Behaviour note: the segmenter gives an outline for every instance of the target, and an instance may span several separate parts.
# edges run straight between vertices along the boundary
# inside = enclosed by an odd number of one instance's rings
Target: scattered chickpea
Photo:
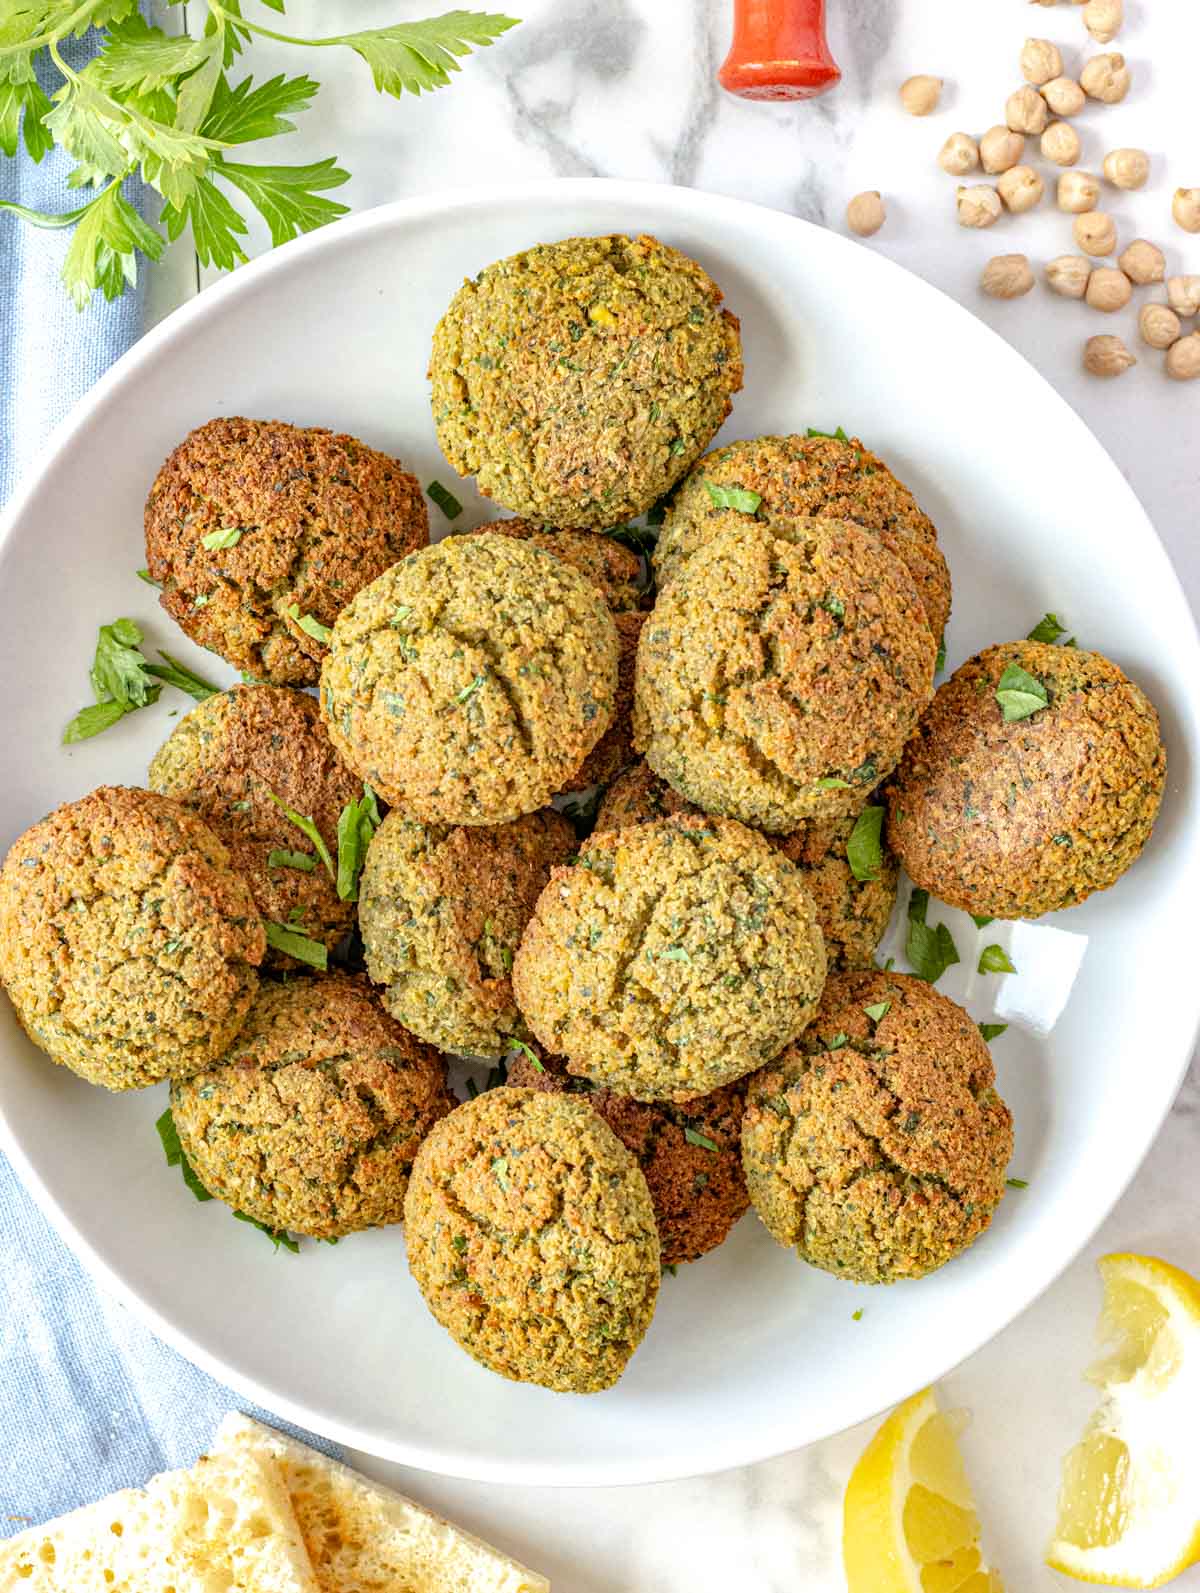
[[[959,187],[957,194],[957,212],[959,224],[971,228],[989,228],[1001,215],[1003,207],[997,190],[987,185],[973,185],[969,187]]]
[[[1066,121],[1056,120],[1049,124],[1042,136],[1040,146],[1043,157],[1060,166],[1074,166],[1080,156],[1082,146],[1078,133]]]
[[[1172,204],[1172,215],[1179,226],[1189,233],[1200,233],[1200,188],[1178,188],[1175,193]]]
[[[1182,329],[1180,319],[1169,306],[1157,303],[1145,304],[1139,315],[1139,330],[1142,340],[1151,347],[1161,350],[1169,349],[1181,337]]]
[[[1167,375],[1173,379],[1183,381],[1200,378],[1200,332],[1194,332],[1189,335],[1181,338],[1168,349],[1166,356],[1165,367]]]
[[[866,237],[872,236],[880,230],[886,219],[886,210],[879,191],[868,191],[859,194],[852,198],[847,207],[846,218],[850,230],[859,236]]]
[[[1019,163],[1024,152],[1025,140],[1021,134],[1010,130],[1007,126],[998,125],[989,129],[980,140],[979,149],[982,166],[986,173],[994,175],[1007,171]]]
[[[1132,81],[1132,75],[1123,55],[1116,53],[1097,55],[1087,62],[1080,76],[1081,87],[1089,97],[1104,103],[1118,103],[1126,97]]]
[[[1119,256],[1119,265],[1127,277],[1139,287],[1165,281],[1165,257],[1161,249],[1146,239],[1134,239]]]
[[[1086,95],[1078,82],[1067,76],[1060,76],[1043,85],[1041,89],[1041,93],[1049,108],[1057,117],[1070,117],[1079,113],[1086,103]]]
[[[931,114],[938,106],[943,86],[943,79],[928,75],[917,75],[909,78],[902,84],[899,92],[901,103],[905,111],[914,116],[922,117]]]
[[[1114,313],[1124,308],[1131,300],[1133,288],[1131,281],[1122,271],[1109,267],[1101,267],[1092,271],[1088,283],[1085,298],[1090,307],[1108,313]]]
[[[1065,172],[1060,176],[1057,189],[1057,200],[1058,208],[1069,213],[1079,214],[1094,210],[1100,195],[1099,181],[1089,173],[1071,170]]]
[[[1035,86],[1040,86],[1062,74],[1063,70],[1062,56],[1057,46],[1050,41],[1032,37],[1027,39],[1020,56],[1020,67],[1026,82]]]
[[[1124,22],[1124,0],[1087,0],[1082,15],[1086,29],[1093,39],[1102,44],[1109,44],[1120,31]]]
[[[1007,126],[1014,132],[1038,137],[1045,129],[1049,118],[1048,104],[1033,85],[1026,84],[1008,97],[1005,110]]]
[[[1177,275],[1168,279],[1166,286],[1168,302],[1171,308],[1181,317],[1191,317],[1200,313],[1200,275]]]
[[[1077,255],[1065,255],[1050,261],[1045,270],[1047,285],[1056,293],[1067,298],[1084,299],[1093,269],[1089,259]]]
[[[957,131],[947,139],[938,157],[941,168],[952,175],[963,176],[977,169],[980,164],[980,152],[978,143],[968,135]]]
[[[1108,181],[1119,189],[1130,191],[1142,188],[1148,179],[1150,168],[1149,158],[1145,151],[1134,148],[1120,148],[1112,151],[1104,157],[1103,168],[1104,174]]]
[[[1001,198],[1008,210],[1014,213],[1023,213],[1034,208],[1040,203],[1044,193],[1044,181],[1037,171],[1026,165],[1018,165],[1001,174],[996,185]]]
[[[1105,213],[1096,210],[1077,215],[1073,229],[1076,243],[1085,253],[1097,257],[1109,256],[1115,251],[1117,240],[1117,229],[1114,219]]]
[[[1086,370],[1097,377],[1110,378],[1119,376],[1136,363],[1136,358],[1119,337],[1108,335],[1089,337],[1084,349],[1083,363]]]
[[[982,274],[981,283],[982,291],[990,296],[1002,299],[1013,299],[1028,293],[1034,287],[1034,276],[1027,257],[1022,254],[1010,254],[995,257],[987,263]]]

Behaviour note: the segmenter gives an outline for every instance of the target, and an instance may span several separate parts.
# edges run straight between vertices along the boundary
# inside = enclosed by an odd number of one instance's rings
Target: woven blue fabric
[[[6,1160],[0,1155],[0,1408],[4,1415],[0,1453],[0,1538],[91,1501],[119,1488],[139,1485],[158,1470],[191,1465],[205,1448],[226,1411],[237,1407],[332,1453],[331,1447],[245,1402],[161,1343],[123,1307],[99,1292],[26,1194]],[[58,280],[70,233],[38,230],[0,210],[0,505],[7,499],[57,421],[141,332],[140,292],[108,305],[100,297],[79,314]],[[15,160],[0,159],[0,196],[40,210],[62,212],[82,201],[64,182],[71,163],[54,150],[36,167],[23,153]],[[87,39],[63,47],[72,65],[82,65],[90,50]],[[136,204],[144,197],[131,182],[126,191]]]

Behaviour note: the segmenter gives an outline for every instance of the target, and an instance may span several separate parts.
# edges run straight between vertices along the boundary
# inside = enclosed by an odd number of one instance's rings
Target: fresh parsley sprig
[[[97,290],[113,300],[136,281],[139,255],[157,261],[166,245],[190,228],[200,263],[228,269],[245,259],[246,203],[265,219],[274,245],[321,226],[348,210],[325,194],[350,178],[333,157],[306,165],[246,164],[231,155],[240,146],[294,130],[293,115],[308,108],[320,86],[313,78],[277,76],[256,86],[249,75],[231,83],[229,69],[256,35],[305,49],[350,48],[369,66],[376,89],[388,95],[421,94],[449,84],[463,57],[496,41],[516,20],[499,14],[456,9],[438,17],[319,38],[298,37],[243,16],[243,0],[205,0],[195,31],[173,36],[145,22],[135,0],[24,0],[17,8],[0,6],[0,154],[16,156],[19,140],[36,163],[57,143],[75,160],[70,186],[93,191],[80,206],[54,215],[5,201],[0,208],[37,227],[75,229],[62,277],[77,306],[84,308]],[[143,220],[124,195],[124,184],[137,174],[163,197],[160,227]],[[68,63],[59,46],[94,27],[104,34],[99,54],[79,71]],[[49,67],[62,81],[50,98],[38,84],[38,66]],[[286,0],[262,0],[274,12],[283,14]]]
[[[63,744],[76,744],[103,732],[128,714],[157,701],[163,684],[168,684],[201,701],[218,690],[170,655],[159,651],[163,664],[150,664],[140,649],[144,633],[134,620],[123,617],[100,627],[89,677],[96,701],[76,714],[64,729]]]

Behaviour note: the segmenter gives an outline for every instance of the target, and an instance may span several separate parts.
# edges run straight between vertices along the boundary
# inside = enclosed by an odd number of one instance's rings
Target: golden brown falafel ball
[[[1110,887],[1138,857],[1151,831],[1165,786],[1166,756],[1154,707],[1120,669],[1099,654],[1024,640],[990,648],[964,663],[939,689],[887,790],[889,840],[915,882],[948,904],[976,914],[1004,918],[1033,917],[1081,902],[1092,892]],[[1015,667],[1031,677],[1047,704],[1011,723],[1004,718],[1004,701],[1028,709],[1038,697],[997,697],[1006,671]]]
[[[814,1011],[825,977],[826,959],[813,902],[797,869],[762,837],[728,820],[681,816],[591,836],[573,867],[555,869],[526,930],[514,964],[513,987],[520,1010],[542,1046],[569,1059],[572,1072],[636,1099],[688,1101],[736,1080],[771,1058],[802,1030]]]
[[[703,451],[731,409],[731,396],[743,385],[739,322],[721,306],[722,292],[695,261],[647,235],[634,239],[616,235],[546,243],[488,266],[456,294],[434,333],[430,369],[433,413],[440,446],[459,475],[476,475],[478,490],[516,513],[550,525],[608,527],[646,511],[674,485]]]
[[[355,905],[339,898],[335,883],[310,841],[279,806],[280,802],[314,822],[333,858],[337,857],[337,823],[344,806],[362,795],[361,781],[343,764],[324,731],[316,698],[288,688],[258,685],[238,687],[204,700],[181,720],[150,763],[149,788],[183,802],[207,822],[230,850],[233,863],[248,881],[261,917],[292,928],[332,950],[354,924]],[[268,947],[267,964],[294,967],[294,960]],[[308,868],[281,860],[284,852],[294,860],[310,859]]]
[[[433,1129],[418,1153],[404,1207],[409,1266],[432,1314],[473,1358],[499,1375],[564,1392],[593,1393],[615,1385],[651,1322],[659,1289],[660,1251],[651,1200],[642,1171],[608,1126],[582,1102],[526,1090],[495,1089],[459,1107]]]
[[[577,769],[612,721],[617,680],[618,640],[613,619],[597,587],[570,566],[528,543],[499,536],[451,538],[408,557],[361,592],[337,620],[322,673],[321,705],[332,739],[350,766],[407,816],[431,823],[488,825],[503,822],[543,807]]]
[[[648,616],[643,613],[620,613],[613,616],[619,642],[618,674],[612,722],[568,784],[567,789],[582,790],[594,785],[603,785],[613,780],[634,761],[632,720],[635,694],[637,654],[642,628]]]
[[[799,1041],[750,1080],[743,1132],[744,1165],[752,1204],[775,1239],[813,1265],[855,1282],[882,1283],[924,1276],[962,1252],[987,1226],[1005,1191],[1005,1172],[1013,1146],[1011,1114],[996,1092],[993,1062],[976,1025],[962,1009],[914,976],[863,971],[832,976],[813,1023]]]
[[[553,865],[564,862],[576,849],[574,833],[566,820],[549,808],[503,825],[483,827],[426,826],[392,811],[371,841],[361,879],[359,915],[368,970],[375,983],[385,986],[383,1001],[388,1010],[416,1034],[445,1050],[488,1057],[499,1057],[521,1025],[510,981],[514,953]]]
[[[572,566],[599,588],[614,615],[635,612],[642,607],[646,595],[641,582],[641,561],[638,555],[611,536],[591,530],[572,528],[557,529],[522,518],[495,520],[464,534],[473,536],[497,534],[528,542]]]
[[[272,1228],[327,1239],[402,1219],[404,1198],[417,1148],[432,1126],[453,1108],[441,1058],[381,1011],[365,979],[335,974],[263,984],[237,1039],[213,1067],[171,1087],[171,1110],[184,1153],[206,1190],[235,1209]]]
[[[508,1063],[508,1086],[581,1096],[600,1115],[637,1161],[645,1177],[653,1203],[664,1268],[693,1261],[722,1244],[749,1204],[741,1162],[741,1129],[745,1092],[743,1083],[726,1086],[679,1107],[666,1103],[643,1103],[598,1087],[569,1073],[566,1059],[536,1052],[531,1048]]]
[[[145,509],[146,555],[150,576],[163,587],[160,603],[190,637],[252,677],[281,685],[315,685],[325,652],[323,633],[357,591],[402,557],[428,542],[428,517],[418,482],[395,460],[346,435],[275,422],[223,416],[197,428],[168,456],[151,489]]]
[[[676,491],[653,558],[659,585],[666,586],[690,554],[720,531],[737,527],[745,520],[742,512],[715,502],[713,489],[739,489],[753,493],[761,499],[753,515],[773,529],[798,518],[815,517],[849,520],[871,532],[906,565],[920,595],[933,637],[941,638],[950,614],[951,588],[948,567],[938,547],[935,528],[909,490],[857,438],[766,436],[730,444],[704,457]]]
[[[185,1077],[207,1066],[236,1037],[254,996],[265,948],[264,933],[248,884],[232,867],[229,852],[209,827],[180,804],[157,794],[131,788],[105,787],[58,809],[17,838],[0,873],[0,977],[26,1033],[54,1059],[92,1083],[116,1090],[147,1086],[168,1077]]]
[[[895,905],[899,872],[897,862],[880,835],[878,866],[872,878],[858,879],[849,859],[852,839],[858,826],[880,827],[881,814],[867,806],[856,818],[807,821],[789,835],[765,837],[798,867],[812,896],[824,938],[829,969],[873,966],[875,951],[885,931]],[[644,761],[637,762],[611,786],[597,810],[596,830],[611,830],[676,814],[701,812],[655,775]]]
[[[831,818],[860,812],[867,794],[893,769],[931,694],[936,650],[908,570],[870,533],[848,522],[806,518],[772,529],[747,518],[744,528],[720,532],[692,555],[658,599],[639,644],[634,722],[635,744],[652,768],[692,803],[771,832],[789,832],[811,817]]]

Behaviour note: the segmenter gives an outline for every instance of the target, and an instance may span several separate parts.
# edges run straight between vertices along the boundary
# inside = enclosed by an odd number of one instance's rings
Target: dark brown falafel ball
[[[272,1228],[327,1239],[400,1220],[413,1161],[423,1137],[453,1106],[440,1056],[383,1013],[365,979],[333,975],[263,984],[237,1040],[213,1067],[172,1087],[171,1108],[183,1150],[205,1189],[235,1209]]]
[[[889,840],[914,882],[951,906],[999,918],[1032,917],[1079,903],[1093,892],[1111,886],[1138,857],[1152,829],[1164,788],[1167,763],[1156,712],[1142,691],[1102,655],[1028,640],[989,648],[964,664],[940,687],[887,790]],[[1004,702],[1027,708],[1038,698],[997,697],[1006,670],[1023,670],[1046,696],[1046,705],[1015,721],[1004,719]]]
[[[743,1131],[744,1164],[751,1201],[774,1238],[813,1265],[855,1282],[884,1283],[923,1276],[955,1257],[986,1229],[1005,1191],[1005,1172],[1013,1146],[1011,1113],[996,1092],[993,1061],[976,1025],[962,1009],[916,977],[878,972],[849,972],[831,976],[814,1022],[795,1044],[750,1080]]]
[[[873,534],[850,522],[812,518],[769,527],[743,516],[745,526],[719,532],[689,558],[656,603],[638,647],[634,742],[652,768],[692,803],[764,830],[787,833],[807,819],[857,814],[867,795],[894,768],[932,693],[936,648],[908,569]]]
[[[190,637],[253,678],[281,685],[315,685],[325,651],[323,634],[354,595],[396,561],[428,542],[428,516],[418,482],[396,460],[346,435],[275,422],[223,416],[197,428],[168,456],[151,489],[144,514],[148,572],[162,587],[161,604]]]
[[[614,615],[633,612],[642,607],[645,595],[641,582],[641,559],[632,550],[608,535],[592,530],[543,526],[529,519],[514,518],[493,521],[465,534],[469,536],[500,535],[528,542],[572,566],[599,588]]]
[[[265,948],[264,933],[248,884],[232,866],[229,852],[215,833],[192,812],[167,797],[134,788],[105,787],[60,808],[17,838],[0,873],[0,975],[20,1022],[36,1045],[87,1080],[115,1090],[143,1087],[169,1077],[185,1077],[207,1066],[236,1037],[253,999]]]
[[[895,905],[899,872],[896,860],[880,836],[879,867],[873,879],[858,879],[850,863],[847,849],[859,823],[878,824],[880,815],[867,808],[858,817],[807,821],[789,835],[765,837],[800,869],[815,903],[818,921],[823,932],[829,968],[870,967]],[[618,829],[627,824],[646,822],[673,814],[701,812],[655,775],[644,761],[639,761],[619,778],[606,793],[597,811],[596,831]]]
[[[584,1097],[636,1159],[646,1179],[654,1207],[664,1268],[695,1260],[720,1245],[750,1205],[741,1164],[741,1128],[745,1092],[742,1083],[726,1086],[678,1107],[667,1103],[643,1103],[593,1085],[568,1073],[566,1060],[531,1048],[508,1063],[507,1085]]]
[[[772,527],[797,518],[818,517],[848,520],[871,532],[907,566],[920,595],[934,639],[941,638],[950,614],[951,592],[949,570],[937,544],[936,530],[911,493],[859,439],[791,435],[736,441],[704,457],[675,493],[653,558],[659,583],[666,587],[688,556],[721,530],[731,529],[743,522],[745,515],[714,500],[721,488],[749,490],[760,498],[754,517]]]
[[[290,927],[332,949],[354,925],[355,903],[340,899],[335,882],[308,838],[283,812],[282,803],[313,822],[336,860],[338,819],[345,805],[362,795],[362,783],[343,763],[326,735],[315,697],[289,688],[259,685],[238,687],[204,700],[181,720],[150,763],[149,787],[184,803],[207,822],[230,850],[234,865],[248,881],[262,918]],[[294,966],[293,959],[269,947],[266,960],[273,966]]]

